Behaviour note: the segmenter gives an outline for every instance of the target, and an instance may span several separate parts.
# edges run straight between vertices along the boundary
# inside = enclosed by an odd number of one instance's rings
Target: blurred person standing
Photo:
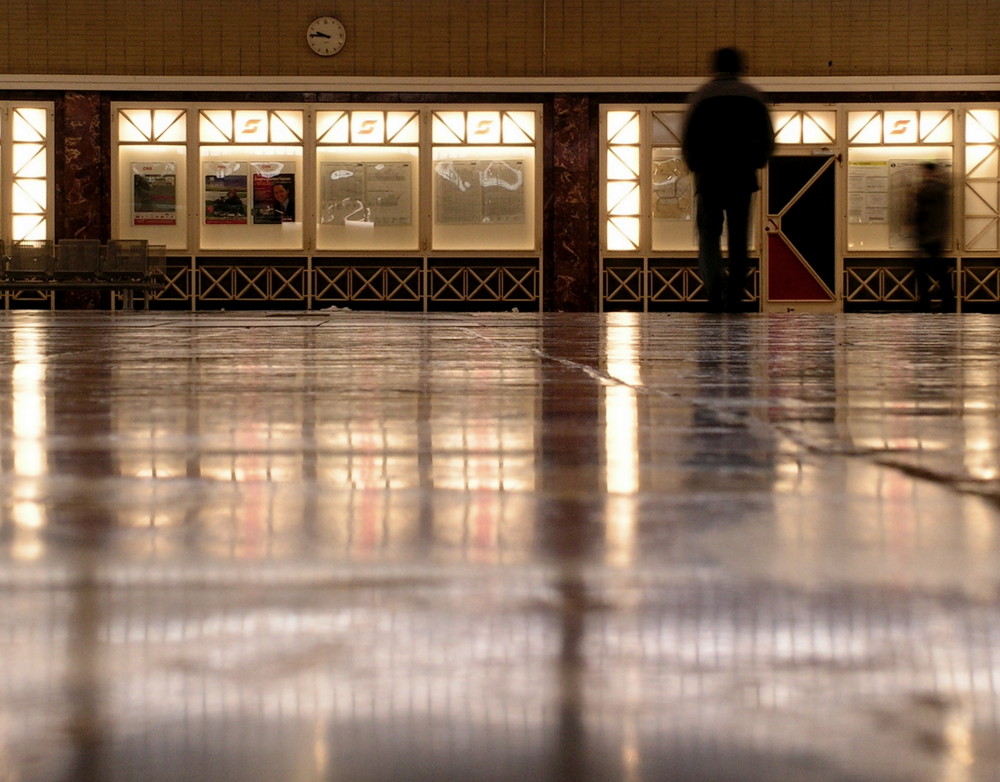
[[[918,253],[915,263],[917,301],[918,311],[932,312],[931,289],[935,283],[939,285],[942,303],[940,310],[953,313],[956,309],[956,295],[948,262],[941,256],[949,237],[950,226],[951,186],[943,167],[933,161],[921,164],[921,176],[914,191],[912,220]]]
[[[743,54],[735,48],[727,47],[715,51],[712,61],[716,76],[691,96],[685,119],[682,140],[683,159],[694,175],[699,246],[699,266],[711,311],[741,311],[748,260],[749,219],[753,193],[759,190],[757,171],[765,166],[774,150],[774,133],[766,103],[761,93],[741,78],[745,68]],[[721,239],[724,222],[728,231],[728,282],[725,278],[726,265],[721,254]]]

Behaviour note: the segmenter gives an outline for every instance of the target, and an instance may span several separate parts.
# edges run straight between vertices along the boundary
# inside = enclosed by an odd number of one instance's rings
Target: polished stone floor
[[[521,782],[977,782],[1000,778],[1000,317],[976,315],[395,315],[338,311],[311,314],[9,313],[0,316],[0,583],[0,782]]]

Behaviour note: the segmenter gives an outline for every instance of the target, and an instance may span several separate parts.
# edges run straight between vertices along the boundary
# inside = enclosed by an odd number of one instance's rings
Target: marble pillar
[[[55,239],[70,238],[108,240],[110,229],[110,200],[109,186],[105,175],[111,160],[105,158],[109,153],[102,126],[102,99],[100,93],[81,93],[67,92],[56,104],[54,139],[56,176],[55,185]]]
[[[598,302],[598,177],[597,136],[599,129],[589,95],[565,94],[554,96],[551,134],[552,166],[548,183],[549,189],[547,208],[550,222],[546,261],[548,268],[546,279],[548,290],[546,309],[558,311],[596,311]]]

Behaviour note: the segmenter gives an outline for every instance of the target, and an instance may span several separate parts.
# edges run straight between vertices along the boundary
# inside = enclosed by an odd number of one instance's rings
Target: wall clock
[[[346,42],[346,31],[344,25],[336,18],[326,16],[316,18],[308,25],[306,35],[307,41],[312,51],[321,56],[330,56],[339,52]]]

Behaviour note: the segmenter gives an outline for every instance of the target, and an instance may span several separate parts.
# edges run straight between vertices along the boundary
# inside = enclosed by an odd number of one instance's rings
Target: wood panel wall
[[[28,0],[26,0],[4,0],[0,5],[0,73],[156,76],[393,77],[651,77],[704,75],[709,51],[723,45],[738,45],[749,54],[751,75],[800,76],[982,75],[1000,73],[1000,0]],[[304,33],[308,21],[319,15],[335,15],[345,23],[350,39],[341,54],[320,58],[307,49]]]

